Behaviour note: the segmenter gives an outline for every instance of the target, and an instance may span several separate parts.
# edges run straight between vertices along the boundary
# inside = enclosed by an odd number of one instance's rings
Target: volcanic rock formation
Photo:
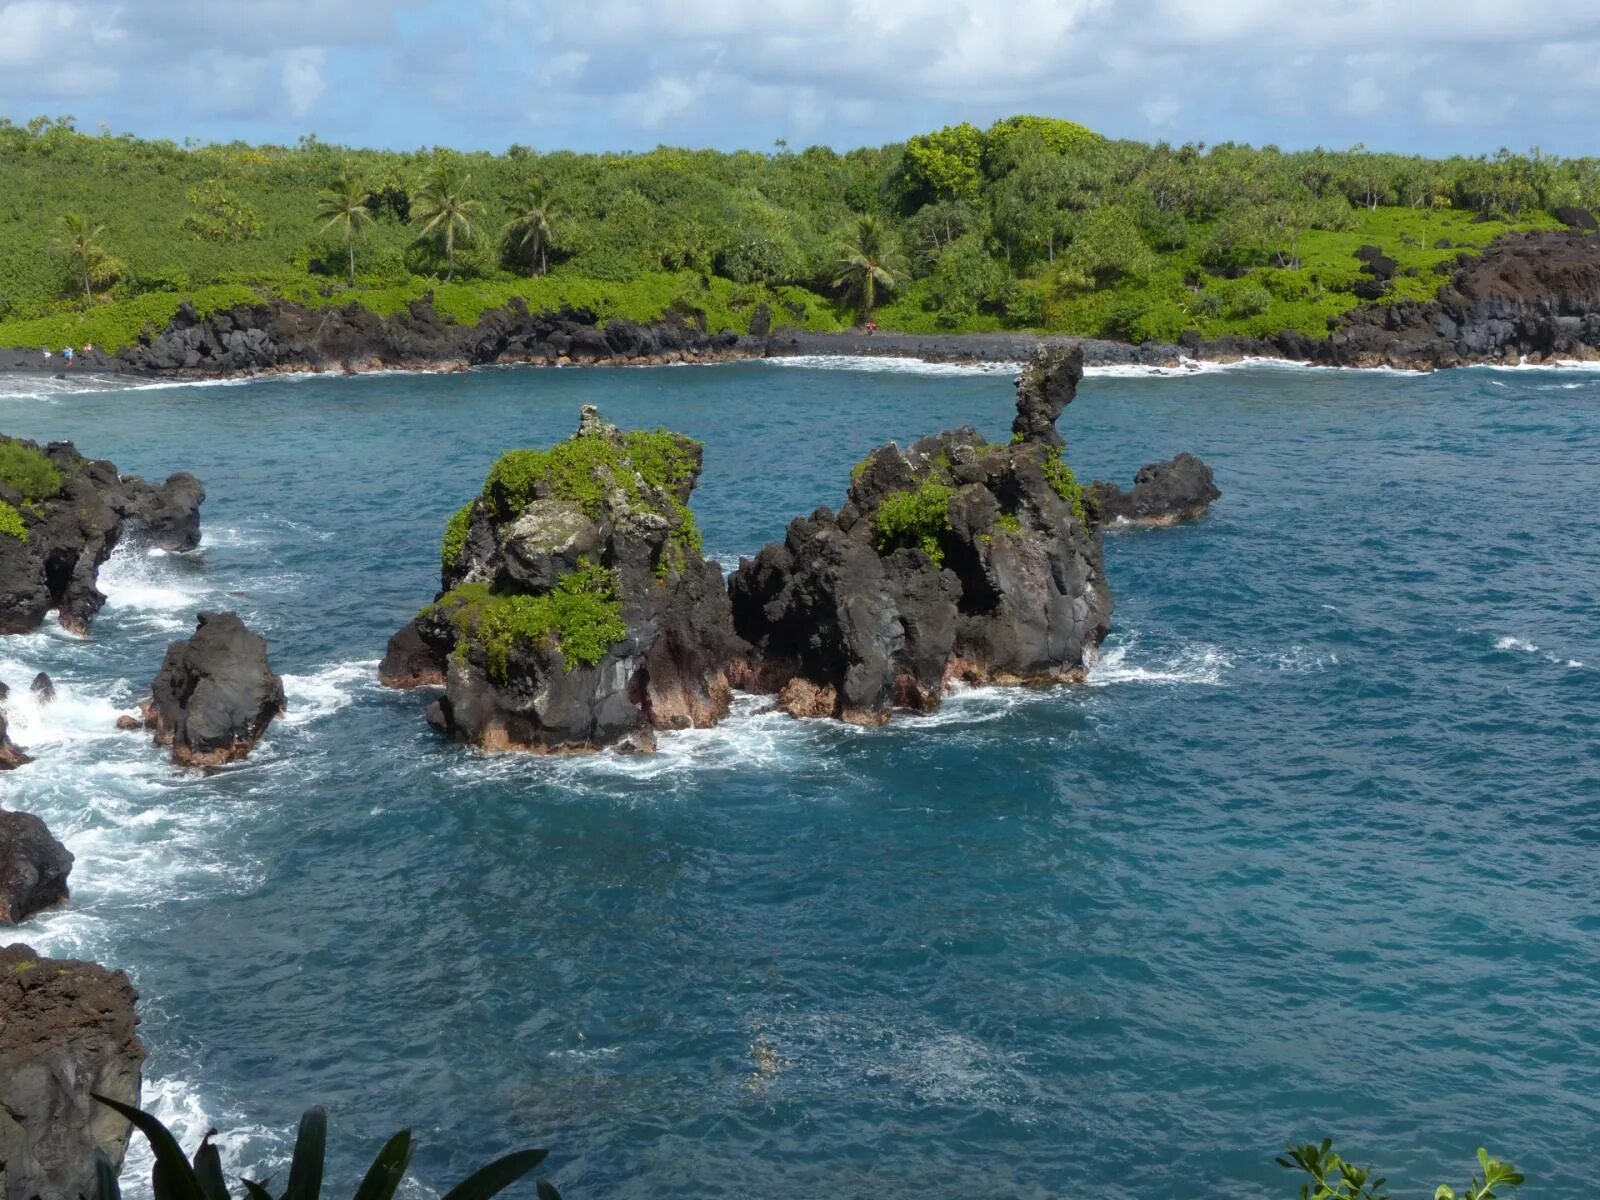
[[[173,762],[187,766],[214,767],[244,759],[261,739],[271,721],[286,708],[281,679],[271,670],[265,640],[248,630],[235,613],[199,613],[196,633],[189,639],[172,643],[152,684],[152,695],[143,708],[144,724],[154,731],[156,745],[171,745]]]
[[[832,716],[868,725],[887,720],[893,707],[935,710],[950,683],[1025,683],[1080,680],[1113,611],[1098,537],[1083,507],[1081,489],[1063,459],[1055,421],[1074,397],[1082,372],[1081,348],[1040,347],[1019,376],[1012,443],[992,446],[970,427],[921,439],[903,453],[893,443],[872,453],[855,469],[846,504],[837,514],[825,508],[790,523],[784,543],[768,545],[736,570],[728,582],[736,632],[754,648],[738,677],[742,686],[778,693],[780,706],[799,716]]]
[[[64,628],[82,635],[106,599],[96,586],[98,569],[125,535],[164,550],[193,549],[199,542],[199,507],[206,493],[193,476],[180,472],[158,487],[133,476],[122,477],[111,462],[85,460],[69,442],[52,443],[42,449],[34,442],[0,437],[0,634],[34,631],[49,611],[56,611]]]
[[[454,738],[486,749],[573,753],[625,742],[632,748],[652,748],[655,730],[710,726],[726,714],[731,695],[724,667],[737,647],[720,570],[702,556],[698,529],[687,503],[701,472],[702,446],[668,431],[622,433],[585,405],[577,434],[548,450],[510,451],[494,464],[482,492],[452,518],[444,540],[441,594],[391,640],[379,676],[390,687],[444,684],[446,694],[429,709],[429,721]]]
[[[36,912],[64,901],[68,896],[67,880],[74,856],[53,837],[41,819],[29,813],[0,810],[0,925],[17,925]]]
[[[0,1196],[7,1200],[76,1200],[97,1195],[95,1150],[103,1151],[115,1168],[121,1164],[131,1130],[127,1121],[90,1098],[94,1092],[131,1105],[139,1104],[145,1051],[137,1036],[136,993],[125,975],[85,962],[44,958],[22,944],[0,949]]]
[[[1201,516],[1221,494],[1214,484],[1211,469],[1196,456],[1184,451],[1168,462],[1146,464],[1137,472],[1133,489],[1125,493],[1115,482],[1095,481],[1084,493],[1084,503],[1091,520],[1099,526],[1119,522],[1134,524],[1165,525]]]

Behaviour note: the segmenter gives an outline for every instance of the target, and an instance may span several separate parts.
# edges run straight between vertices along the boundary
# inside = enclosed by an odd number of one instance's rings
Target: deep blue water
[[[14,731],[40,761],[0,779],[3,802],[41,812],[79,857],[72,905],[19,931],[39,947],[126,967],[142,991],[150,1102],[192,1142],[212,1121],[225,1129],[232,1166],[280,1165],[302,1106],[329,1107],[337,1190],[348,1190],[381,1139],[404,1123],[418,1130],[417,1181],[439,1193],[485,1159],[518,1145],[551,1146],[550,1175],[569,1197],[1290,1197],[1299,1184],[1271,1162],[1286,1140],[1329,1137],[1413,1196],[1465,1180],[1478,1144],[1515,1159],[1540,1197],[1586,1197],[1600,1130],[1600,559],[1600,374],[1474,371],[1419,377],[1257,368],[1185,378],[1092,378],[1062,421],[1080,475],[1127,479],[1140,463],[1191,448],[1212,464],[1225,497],[1196,525],[1109,538],[1116,632],[1088,688],[962,694],[937,716],[866,731],[759,714],[751,703],[719,730],[670,736],[651,759],[486,758],[439,741],[422,724],[423,697],[379,690],[372,669],[388,635],[433,593],[441,528],[501,449],[564,438],[587,400],[622,425],[670,425],[708,443],[697,508],[709,551],[731,563],[819,504],[838,504],[850,465],[876,444],[966,422],[1002,437],[1011,411],[1009,376],[747,366],[298,380],[0,399],[0,430],[78,444],[148,476],[191,468],[207,482],[206,544],[195,556],[117,556],[106,575],[112,601],[86,643],[49,631],[0,643],[0,676],[16,688],[44,667],[66,685],[53,709],[13,701]],[[109,729],[199,607],[235,607],[268,638],[293,708],[250,764],[212,777],[178,774],[144,740]]]

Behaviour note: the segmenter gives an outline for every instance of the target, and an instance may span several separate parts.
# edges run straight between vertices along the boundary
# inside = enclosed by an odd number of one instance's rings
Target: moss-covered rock
[[[565,752],[617,744],[652,745],[654,729],[709,725],[726,713],[730,694],[725,668],[736,646],[721,571],[705,560],[689,498],[700,474],[701,444],[665,430],[620,432],[586,405],[576,435],[552,447],[507,451],[491,466],[482,491],[450,520],[442,549],[441,594],[393,639],[379,673],[385,684],[401,687],[443,683],[446,693],[430,710],[430,721],[453,737],[486,748]]]
[[[831,715],[868,724],[887,719],[893,708],[934,709],[951,682],[1041,682],[1079,679],[1108,624],[1113,602],[1104,574],[1100,540],[1087,518],[1077,480],[1064,461],[1055,421],[1074,396],[1082,371],[1081,351],[1053,349],[1038,352],[1018,379],[1016,432],[1010,444],[994,446],[968,427],[922,439],[903,452],[892,444],[875,451],[854,469],[845,507],[791,522],[783,544],[769,545],[735,572],[729,583],[736,631],[755,648],[743,681],[779,693],[779,703],[797,715]]]
[[[66,441],[41,447],[32,442],[0,436],[0,633],[31,632],[49,612],[56,611],[64,628],[83,634],[106,599],[97,587],[97,570],[123,536],[134,536],[167,551],[192,549],[199,541],[199,508],[206,495],[198,479],[180,472],[158,487],[133,476],[122,477],[112,463],[85,459]]]

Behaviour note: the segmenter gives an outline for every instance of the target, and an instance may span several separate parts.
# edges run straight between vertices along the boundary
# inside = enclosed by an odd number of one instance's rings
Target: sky
[[[1567,155],[1600,153],[1600,0],[911,0],[203,0],[0,0],[0,117],[75,116],[79,128],[184,140],[293,142],[306,133],[333,143],[405,149],[436,145],[499,151],[516,142],[540,150],[641,150],[664,144],[722,149],[878,145],[965,119],[979,125],[1020,112],[1072,118],[1114,138],[1386,149],[1437,154],[1540,148]]]

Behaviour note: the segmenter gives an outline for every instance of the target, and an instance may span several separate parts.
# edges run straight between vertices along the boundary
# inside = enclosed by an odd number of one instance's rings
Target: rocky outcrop
[[[39,911],[65,901],[69,895],[67,881],[73,862],[73,855],[53,837],[43,821],[29,813],[0,811],[0,925],[17,925]]]
[[[1600,238],[1580,231],[1505,235],[1480,255],[1462,255],[1452,277],[1431,301],[1364,307],[1344,316],[1326,343],[1313,343],[1304,358],[1337,365],[1394,365],[1431,368],[1490,361],[1600,357]]]
[[[784,540],[743,561],[728,581],[736,632],[753,647],[737,677],[746,688],[778,692],[780,706],[797,716],[832,716],[858,723],[880,723],[897,707],[936,709],[950,683],[1028,683],[1078,680],[1109,623],[1113,600],[1104,575],[1100,541],[1082,506],[1080,488],[1062,458],[1055,420],[1074,397],[1083,370],[1079,348],[1040,347],[1018,379],[1014,441],[994,446],[968,427],[919,440],[904,453],[893,443],[872,453],[855,470],[846,503],[837,514],[825,508],[791,523]]]
[[[122,476],[111,462],[85,460],[69,442],[52,443],[42,449],[34,442],[0,437],[0,633],[30,632],[38,627],[48,613],[55,610],[64,628],[83,635],[106,599],[97,586],[97,571],[124,537],[173,551],[192,549],[199,541],[199,507],[204,498],[203,486],[192,475],[176,474],[161,485],[152,485],[135,476]]]
[[[489,310],[473,325],[458,324],[442,316],[426,296],[391,317],[379,317],[357,304],[313,310],[283,299],[242,306],[202,317],[186,303],[162,331],[120,351],[117,359],[126,370],[214,375],[297,370],[425,369],[502,362],[572,363],[681,361],[730,356],[737,348],[735,333],[707,333],[703,313],[686,316],[671,311],[649,326],[614,318],[602,328],[594,312],[578,309],[532,312],[516,297],[505,308]]]
[[[446,693],[430,708],[429,721],[455,739],[487,749],[564,753],[615,745],[650,749],[656,730],[710,726],[726,714],[731,696],[724,667],[737,647],[720,570],[704,558],[689,500],[701,472],[701,444],[667,431],[622,433],[586,405],[575,437],[544,451],[511,451],[496,462],[481,493],[454,516],[445,537],[440,596],[390,642],[379,679],[397,688],[442,683]]]
[[[4,683],[0,683],[0,771],[14,769],[34,760],[10,739],[7,719],[3,705],[9,697],[9,689]]]
[[[287,707],[281,679],[271,670],[265,640],[247,629],[236,613],[199,613],[196,632],[190,639],[172,643],[151,686],[153,694],[143,707],[144,726],[153,730],[157,746],[171,746],[173,762],[186,766],[215,767],[248,757],[274,718]]]
[[[131,1130],[128,1122],[91,1098],[93,1092],[135,1106],[140,1102],[144,1049],[137,1035],[136,992],[125,975],[87,962],[43,958],[23,944],[0,949],[0,1196],[7,1200],[77,1200],[98,1195],[95,1180],[95,1150],[102,1151],[116,1168],[121,1165]]]
[[[1092,521],[1099,526],[1117,523],[1153,525],[1166,525],[1201,516],[1221,494],[1214,483],[1211,469],[1196,456],[1184,451],[1168,462],[1146,464],[1136,473],[1133,490],[1125,492],[1114,482],[1095,481],[1084,493],[1084,505]]]

